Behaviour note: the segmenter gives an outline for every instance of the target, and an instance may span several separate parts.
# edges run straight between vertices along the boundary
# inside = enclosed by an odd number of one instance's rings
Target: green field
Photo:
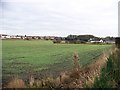
[[[3,79],[5,80],[9,78],[14,75],[18,75],[22,77],[27,77],[27,75],[32,74],[33,74],[39,77],[45,76],[53,74],[53,75],[58,73],[61,71],[68,70],[72,68],[73,62],[73,55],[74,51],[76,51],[78,52],[80,65],[83,66],[87,64],[91,63],[97,59],[102,53],[104,51],[110,48],[112,46],[110,45],[97,45],[79,44],[53,44],[52,41],[32,40],[33,41],[15,40],[3,40],[2,43],[2,54],[3,72]]]

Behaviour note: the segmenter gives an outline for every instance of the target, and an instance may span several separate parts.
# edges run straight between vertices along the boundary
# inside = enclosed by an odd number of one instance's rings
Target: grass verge
[[[120,88],[120,49],[116,49],[115,52],[112,53],[108,59],[108,60],[105,67],[101,70],[101,73],[99,77],[97,77],[92,87],[93,88]]]

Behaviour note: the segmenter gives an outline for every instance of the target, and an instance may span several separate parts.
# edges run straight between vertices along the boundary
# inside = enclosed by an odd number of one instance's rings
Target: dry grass
[[[29,86],[32,87],[33,87],[33,86],[35,82],[34,77],[32,76],[30,76],[29,81]]]
[[[73,62],[75,71],[78,71],[79,73],[80,68],[79,61],[79,57],[77,52],[75,50],[73,57]]]
[[[23,80],[16,77],[17,78],[15,78],[8,83],[7,88],[26,88],[25,82]]]

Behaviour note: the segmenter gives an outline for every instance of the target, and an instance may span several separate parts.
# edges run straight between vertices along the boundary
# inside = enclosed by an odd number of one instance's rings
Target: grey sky
[[[51,35],[60,36],[66,36],[70,34],[79,34],[77,35],[84,34],[91,34],[97,36],[103,37],[108,36],[118,36],[118,1],[120,0],[4,0],[4,2],[2,1],[0,5],[0,7],[2,11],[2,15],[0,15],[2,23],[1,22],[0,29],[0,33],[8,34],[29,35],[39,35],[43,36],[44,35],[48,35],[53,36]]]

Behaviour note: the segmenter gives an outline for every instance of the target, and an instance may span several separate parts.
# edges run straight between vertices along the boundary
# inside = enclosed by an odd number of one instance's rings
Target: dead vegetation
[[[7,88],[26,88],[25,82],[21,79],[20,79],[17,77],[16,77],[8,83]]]

